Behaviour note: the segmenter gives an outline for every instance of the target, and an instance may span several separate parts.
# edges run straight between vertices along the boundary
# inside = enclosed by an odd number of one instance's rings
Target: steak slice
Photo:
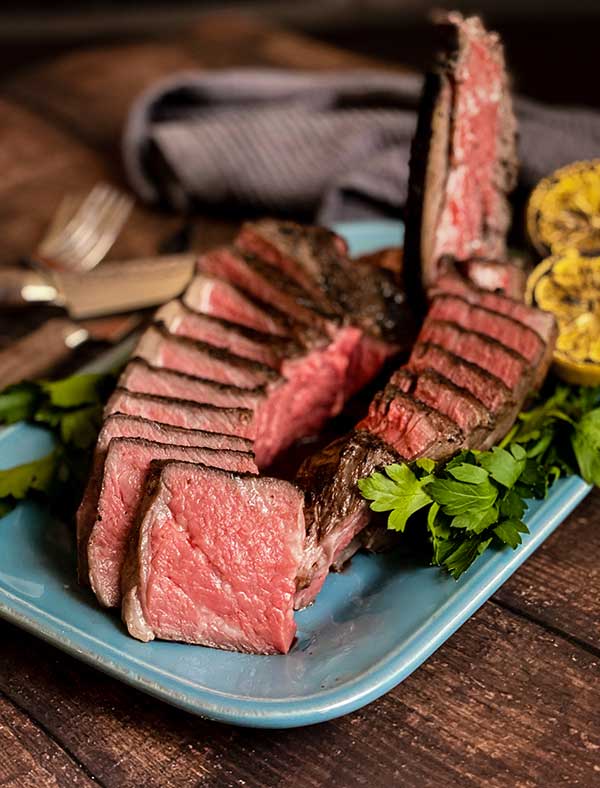
[[[265,399],[265,388],[261,386],[254,389],[241,388],[195,377],[168,369],[154,366],[140,358],[132,358],[120,376],[118,385],[130,391],[180,399],[186,399],[197,403],[214,405],[225,408],[243,408],[253,410]]]
[[[203,255],[198,262],[198,272],[222,278],[232,285],[262,302],[270,303],[291,319],[327,335],[331,333],[331,322],[336,316],[324,312],[298,284],[278,269],[254,256],[245,255],[232,248],[224,247]]]
[[[96,516],[96,510],[106,454],[110,441],[115,437],[140,438],[160,443],[186,446],[201,447],[224,451],[251,452],[253,447],[252,441],[240,437],[199,430],[178,428],[166,424],[137,417],[116,413],[107,417],[98,436],[94,452],[91,469],[84,494],[76,515],[79,581],[83,584],[89,584],[87,560],[87,541]]]
[[[300,470],[296,481],[306,494],[305,516],[306,526],[306,543],[302,560],[297,576],[295,607],[299,609],[311,604],[323,585],[331,566],[342,558],[348,561],[347,547],[370,520],[369,504],[361,495],[357,485],[358,480],[385,466],[403,460],[392,448],[370,433],[362,431],[351,433],[338,439],[305,461]],[[360,546],[357,540],[356,549]]]
[[[115,413],[121,413],[192,430],[203,430],[250,439],[254,438],[255,428],[252,411],[241,408],[221,408],[216,406],[196,403],[186,400],[131,392],[121,388],[117,388],[107,403],[104,413],[105,417]]]
[[[248,360],[208,344],[186,338],[171,335],[164,327],[153,325],[144,332],[134,352],[138,356],[155,366],[163,367],[220,383],[253,389],[279,377],[273,369],[257,362]]]
[[[284,337],[289,335],[289,319],[269,305],[263,303],[259,305],[230,284],[218,278],[197,273],[192,280],[183,296],[183,302],[188,308],[200,313],[223,319],[261,332]]]
[[[540,364],[546,352],[546,346],[537,332],[509,316],[478,306],[459,296],[450,294],[440,294],[433,299],[427,316],[427,320],[449,321],[457,324],[464,328],[493,338],[505,346],[514,350],[524,357],[533,366]]]
[[[456,423],[436,409],[404,393],[391,383],[375,397],[371,404],[367,415],[357,426],[357,430],[365,430],[376,436],[389,445],[408,462],[421,457],[426,457],[436,460],[449,457],[463,446],[465,437]]]
[[[120,577],[128,540],[139,504],[143,496],[144,483],[152,460],[179,460],[202,463],[220,469],[248,473],[258,473],[251,453],[197,447],[168,445],[140,439],[124,438],[113,438],[108,447],[97,508],[97,515],[89,536],[87,550],[90,584],[99,602],[106,607],[119,606],[121,599]]]
[[[430,407],[434,408],[457,424],[465,437],[465,446],[476,448],[480,447],[495,425],[495,420],[485,405],[466,389],[455,384],[450,380],[432,369],[427,368],[417,375],[405,367],[398,370],[389,382]]]
[[[524,357],[495,340],[482,334],[466,330],[452,322],[432,320],[426,320],[419,335],[419,341],[438,344],[460,357],[475,364],[502,379],[512,391],[519,394],[524,391],[526,394],[532,387],[532,370]]]
[[[124,591],[123,618],[131,635],[144,641],[160,638],[252,653],[286,653],[291,646],[296,630],[293,614],[295,583],[302,556],[305,537],[302,494],[293,484],[277,479],[234,474],[198,465],[171,461],[166,464],[154,463],[138,518],[138,538],[133,541],[123,574]]]
[[[466,260],[477,258],[496,261],[506,259],[506,235],[510,220],[508,194],[515,187],[517,170],[516,123],[513,115],[502,47],[498,35],[486,31],[478,17],[463,18],[460,14],[450,13],[443,18],[448,34],[448,46],[436,70],[426,77],[411,154],[405,250],[407,284],[417,292],[422,286],[427,290],[434,284],[449,259]]]
[[[170,333],[190,338],[226,350],[239,356],[259,362],[274,369],[278,369],[282,359],[298,353],[298,349],[291,339],[286,339],[263,333],[211,316],[204,315],[191,311],[180,300],[173,300],[160,308],[155,315],[155,321],[164,324]]]

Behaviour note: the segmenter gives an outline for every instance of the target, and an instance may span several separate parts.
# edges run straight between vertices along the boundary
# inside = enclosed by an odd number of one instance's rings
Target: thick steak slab
[[[266,477],[241,476],[187,463],[155,464],[139,514],[137,535],[123,574],[124,583],[123,618],[132,636],[144,641],[160,638],[255,653],[287,653],[297,630],[293,617],[293,602],[296,578],[303,553],[305,534],[302,493],[290,483]]]
[[[117,413],[107,417],[99,434],[94,453],[91,470],[84,494],[76,516],[78,555],[78,569],[79,579],[82,584],[87,585],[89,581],[87,559],[87,544],[90,532],[96,517],[97,506],[107,449],[111,440],[116,437],[131,438],[138,438],[169,445],[200,447],[223,451],[252,452],[253,446],[252,441],[244,438],[200,430],[180,428],[134,416]]]
[[[139,503],[142,499],[146,476],[152,460],[181,460],[201,463],[226,470],[248,473],[258,473],[252,454],[248,453],[200,447],[167,445],[141,439],[113,438],[108,447],[97,508],[97,515],[88,540],[87,549],[90,584],[99,602],[106,607],[119,606],[121,599],[120,577],[128,541]]]

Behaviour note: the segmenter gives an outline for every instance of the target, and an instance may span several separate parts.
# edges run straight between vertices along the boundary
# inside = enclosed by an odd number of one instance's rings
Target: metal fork
[[[66,195],[61,202],[45,234],[32,258],[33,262],[50,269],[82,273],[92,270],[105,256],[114,243],[125,223],[133,206],[133,200],[127,195],[107,184],[99,183],[82,199],[73,195]]]

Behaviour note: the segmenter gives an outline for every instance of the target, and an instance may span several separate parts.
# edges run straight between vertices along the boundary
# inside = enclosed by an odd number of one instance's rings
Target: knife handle
[[[57,290],[36,272],[12,266],[0,268],[0,304],[7,306],[25,306],[35,303],[52,303],[57,297]]]
[[[73,348],[87,339],[88,332],[80,326],[65,318],[53,318],[29,334],[16,341],[0,351],[0,388],[4,387],[23,380],[36,378],[46,373],[61,362],[68,358]]]

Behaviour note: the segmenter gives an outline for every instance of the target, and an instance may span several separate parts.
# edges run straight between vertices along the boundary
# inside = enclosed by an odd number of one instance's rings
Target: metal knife
[[[193,276],[196,254],[186,253],[133,260],[105,262],[97,268],[85,274],[32,270],[16,267],[0,268],[0,304],[7,306],[24,306],[38,304],[54,305],[64,307],[72,318],[79,319],[131,311],[153,306],[175,297],[181,293]]]

